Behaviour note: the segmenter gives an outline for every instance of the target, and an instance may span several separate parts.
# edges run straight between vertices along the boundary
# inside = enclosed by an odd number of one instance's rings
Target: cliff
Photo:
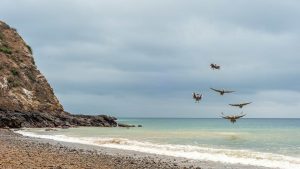
[[[0,127],[47,127],[70,126],[116,126],[115,118],[103,115],[96,116],[72,115],[64,111],[63,107],[59,102],[47,80],[37,68],[35,64],[31,47],[25,43],[21,36],[17,33],[16,29],[12,28],[4,22],[0,21]]]
[[[15,29],[10,28],[9,26],[2,22],[0,22],[0,97],[0,108],[14,111],[31,112],[39,111],[42,112],[46,112],[55,114],[63,112],[63,107],[55,96],[51,87],[45,78],[37,68],[35,64],[31,49],[18,34]]]

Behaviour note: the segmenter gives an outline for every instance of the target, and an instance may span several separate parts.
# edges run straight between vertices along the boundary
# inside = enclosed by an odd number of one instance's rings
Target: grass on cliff
[[[12,54],[12,52],[10,48],[3,46],[4,47],[0,47],[0,52],[2,52],[8,54]]]

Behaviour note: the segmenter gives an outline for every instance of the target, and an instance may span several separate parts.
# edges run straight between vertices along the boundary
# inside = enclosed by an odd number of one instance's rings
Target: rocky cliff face
[[[46,79],[36,67],[32,53],[31,47],[25,43],[25,42],[20,36],[15,29],[0,21],[0,127],[43,127],[74,126],[116,126],[115,118],[103,115],[101,116],[96,116],[72,115],[64,111],[62,106],[54,94],[53,90]]]
[[[35,64],[31,49],[19,35],[15,29],[11,28],[6,24],[0,21],[0,97],[0,108],[8,110],[26,112],[45,112],[55,114],[63,112],[63,108],[54,94],[51,87],[45,78],[37,68]]]

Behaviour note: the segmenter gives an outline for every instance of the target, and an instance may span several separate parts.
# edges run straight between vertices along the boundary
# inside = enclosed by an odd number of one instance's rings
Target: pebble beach
[[[0,129],[0,150],[1,154],[0,163],[0,168],[11,169],[23,169],[34,168],[39,169],[43,168],[56,169],[76,169],[80,168],[85,169],[144,169],[174,169],[178,168],[205,169],[238,169],[242,168],[251,169],[259,169],[255,166],[236,165],[203,161],[196,161],[179,158],[129,151],[91,146],[77,144],[73,144],[44,139],[25,137],[8,129]]]

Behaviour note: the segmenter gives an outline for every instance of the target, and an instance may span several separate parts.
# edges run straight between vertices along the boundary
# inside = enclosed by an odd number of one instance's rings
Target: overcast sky
[[[15,28],[33,49],[37,66],[48,80],[66,111],[74,113],[97,114],[108,114],[120,117],[219,117],[221,111],[227,114],[236,114],[242,111],[237,108],[228,107],[228,103],[237,103],[247,101],[254,102],[243,109],[248,117],[300,117],[300,0],[292,0],[190,0],[89,0],[85,1],[73,0],[25,0],[19,1],[1,0],[0,11],[0,19]],[[226,95],[222,97],[209,89],[210,87],[236,90],[236,93]],[[201,103],[197,104],[193,102],[191,92],[203,92],[204,97]],[[212,71],[209,66],[210,62],[222,65],[220,71]]]

